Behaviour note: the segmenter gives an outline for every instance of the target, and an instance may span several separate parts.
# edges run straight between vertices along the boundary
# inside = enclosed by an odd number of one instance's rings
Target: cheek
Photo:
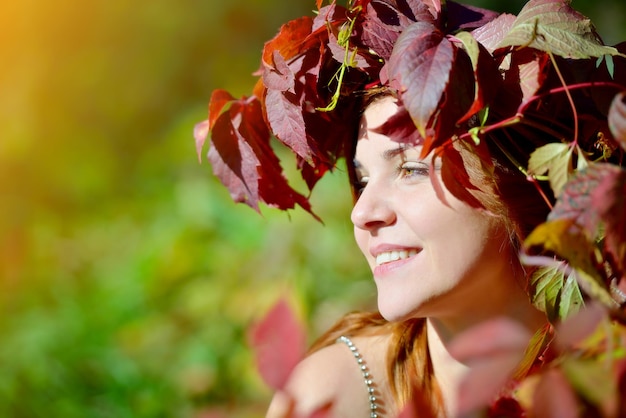
[[[491,243],[496,241],[501,244],[502,240],[501,230],[494,220],[481,213],[469,208],[458,208],[440,207],[438,211],[425,218],[429,222],[420,222],[425,235],[424,238],[432,243],[440,243],[433,248],[437,253],[437,257],[443,257],[449,260],[454,258],[456,263],[471,263],[473,259],[480,258],[483,252],[492,248]]]
[[[476,216],[474,217],[468,217],[464,226],[457,225],[458,237],[454,251],[460,263],[466,265],[468,269],[480,263],[493,264],[498,262],[502,256],[501,254],[505,240],[503,230],[495,221],[484,216]]]

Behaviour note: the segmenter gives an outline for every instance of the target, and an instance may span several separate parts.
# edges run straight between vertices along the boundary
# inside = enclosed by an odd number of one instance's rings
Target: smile
[[[376,265],[380,265],[400,260],[409,258],[419,253],[418,249],[409,249],[411,250],[406,250],[390,251],[381,253],[376,256]]]

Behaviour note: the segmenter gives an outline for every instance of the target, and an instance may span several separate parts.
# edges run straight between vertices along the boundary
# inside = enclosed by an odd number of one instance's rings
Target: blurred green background
[[[248,328],[280,297],[288,297],[313,337],[345,311],[373,306],[374,288],[351,238],[350,200],[343,169],[323,181],[313,198],[314,209],[326,222],[322,225],[300,210],[285,214],[264,207],[262,215],[230,201],[228,194],[211,175],[208,163],[198,164],[192,136],[193,124],[205,118],[207,102],[213,88],[226,88],[239,97],[251,90],[263,42],[273,36],[283,22],[312,11],[313,0],[144,0],[40,1],[3,2],[0,11],[0,365],[0,417],[261,417],[271,394],[258,377],[247,341]],[[573,5],[592,17],[608,43],[624,38],[624,3],[620,0],[597,2],[578,0]],[[523,2],[507,2],[507,10],[517,12]],[[471,2],[502,10],[497,1]]]

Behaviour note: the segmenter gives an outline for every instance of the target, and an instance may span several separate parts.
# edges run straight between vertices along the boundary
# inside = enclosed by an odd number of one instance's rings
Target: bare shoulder
[[[296,412],[305,416],[325,405],[332,403],[333,416],[338,418],[345,417],[370,417],[370,403],[368,390],[362,370],[353,351],[345,343],[337,343],[319,350],[302,360],[294,370],[283,393],[276,394],[268,411],[267,418],[275,418],[287,416],[290,398],[294,400]],[[365,336],[352,338],[352,342],[364,360],[364,364],[371,377],[377,395],[386,393],[387,380],[385,374],[385,355],[387,347],[387,336]]]

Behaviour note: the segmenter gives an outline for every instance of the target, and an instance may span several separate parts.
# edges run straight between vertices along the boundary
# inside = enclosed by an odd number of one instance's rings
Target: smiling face
[[[385,97],[369,106],[365,112],[355,154],[356,175],[363,189],[351,213],[356,241],[365,256],[373,272],[378,291],[378,306],[381,313],[387,320],[398,320],[410,317],[440,317],[464,315],[469,312],[480,316],[480,311],[493,303],[493,297],[506,293],[502,283],[514,281],[502,279],[512,275],[512,252],[505,229],[497,218],[468,206],[447,193],[448,207],[438,199],[429,177],[429,160],[420,160],[420,147],[408,147],[372,131],[396,112],[397,106],[391,97]]]

